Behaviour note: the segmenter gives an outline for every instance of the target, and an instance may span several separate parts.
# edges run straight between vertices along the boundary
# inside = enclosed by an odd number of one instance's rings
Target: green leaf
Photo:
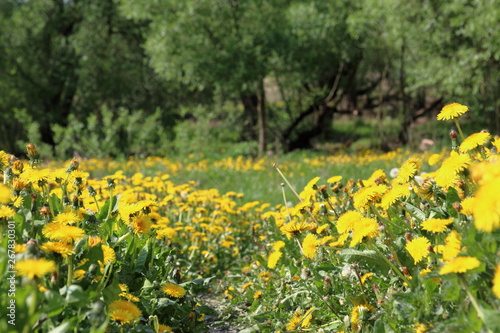
[[[461,200],[457,191],[455,188],[449,187],[446,195],[447,211],[448,214],[453,217],[457,217],[458,213],[454,207],[453,208],[453,203],[457,202],[461,202]]]
[[[64,296],[65,296],[65,303],[68,304],[78,303],[82,303],[86,302],[88,298],[88,294],[85,292],[81,286],[72,284],[74,285],[67,286],[60,289],[60,294]]]
[[[384,322],[382,319],[378,319],[378,321],[377,319],[374,325],[373,332],[374,333],[384,333],[386,332]]]
[[[137,273],[143,272],[147,262],[147,260],[149,253],[149,240],[143,247],[137,257],[135,268],[134,272]]]
[[[363,251],[352,249],[344,249],[340,254],[340,256],[344,257],[346,261],[351,262],[359,262],[373,268],[375,266],[385,270],[389,270],[390,268],[389,264],[384,260],[375,251],[371,250],[363,250]]]
[[[108,213],[110,204],[112,205],[112,212],[116,211],[118,207],[118,196],[113,196],[113,197],[107,200],[106,201],[102,208],[100,210],[96,215],[97,219],[102,220],[106,218]]]
[[[422,210],[415,206],[407,202],[402,203],[404,204],[406,208],[410,213],[411,215],[421,221],[427,220],[426,219],[426,215]]]

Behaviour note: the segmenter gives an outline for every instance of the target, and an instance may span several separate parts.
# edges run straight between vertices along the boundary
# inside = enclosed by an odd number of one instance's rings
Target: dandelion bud
[[[428,246],[427,251],[428,249],[429,253],[435,253],[434,250],[433,246]]]
[[[58,275],[57,271],[53,271],[51,274],[51,282],[52,284],[56,284],[57,283]]]
[[[331,278],[329,276],[325,276],[323,282],[326,285],[331,286],[332,284]]]
[[[40,214],[44,216],[49,216],[51,212],[49,207],[46,205],[42,206],[39,210]]]
[[[405,234],[405,238],[408,242],[412,240],[413,238],[411,232],[406,232]]]
[[[69,166],[68,167],[66,171],[68,173],[69,173],[78,169],[79,165],[79,163],[76,159],[72,159]]]
[[[455,130],[451,130],[449,134],[450,138],[453,140],[457,139],[458,138],[458,134]]]
[[[461,212],[463,208],[461,204],[458,202],[454,202],[452,205],[455,210],[459,213]]]
[[[38,156],[38,153],[35,145],[31,143],[30,143],[26,145],[27,153],[28,157],[31,158],[35,158],[33,157]]]
[[[107,178],[107,184],[108,188],[113,188],[115,187],[115,183],[113,179],[111,178]]]
[[[405,276],[409,276],[410,274],[409,269],[408,271],[407,267],[402,267],[402,271]]]
[[[14,178],[12,184],[13,189],[16,191],[20,191],[28,187],[28,184],[20,179],[18,178]]]
[[[13,170],[18,174],[22,173],[24,168],[24,163],[23,165],[22,161],[17,160],[13,162]],[[11,156],[13,156],[12,154]]]
[[[87,189],[89,193],[90,196],[93,197],[97,195],[96,191],[92,186],[88,186]]]
[[[8,161],[10,165],[14,164],[17,160],[18,161],[17,157],[11,154],[8,157]]]

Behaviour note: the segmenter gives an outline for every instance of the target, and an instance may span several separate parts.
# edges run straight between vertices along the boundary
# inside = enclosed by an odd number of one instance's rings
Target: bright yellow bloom
[[[360,314],[362,315],[367,312],[372,312],[375,310],[374,307],[368,304],[361,304],[363,305],[358,305],[353,307],[351,311],[351,316],[350,316],[352,328],[354,332],[357,332],[360,328]]]
[[[447,226],[452,223],[454,219],[453,218],[445,219],[435,218],[431,218],[421,223],[421,225],[422,229],[433,233],[438,233],[443,232],[447,230]]]
[[[449,261],[458,256],[461,251],[462,251],[461,238],[460,234],[456,230],[452,230],[449,235],[445,239],[445,243],[444,247],[438,247],[437,252],[442,253],[442,257],[443,261]]]
[[[439,154],[432,154],[428,159],[428,164],[432,166],[436,164],[441,158],[441,155]]]
[[[491,137],[490,133],[486,132],[478,132],[480,133],[475,133],[466,138],[460,145],[459,147],[459,151],[463,153],[467,152],[479,146],[483,145],[490,140]]]
[[[317,248],[320,243],[316,235],[309,233],[305,238],[302,244],[303,253],[306,258],[313,258],[316,256],[317,252]]]
[[[273,246],[274,251],[280,251],[285,245],[286,244],[282,241],[277,241],[275,242],[274,242],[272,246]]]
[[[104,265],[106,265],[115,261],[116,259],[116,255],[114,249],[107,245],[102,245],[103,257]]]
[[[492,289],[493,292],[496,297],[500,299],[500,264],[498,264],[496,268],[492,284],[493,284]]]
[[[67,257],[75,253],[73,244],[64,243],[60,242],[55,242],[49,241],[51,242],[46,242],[41,245],[40,248],[44,251],[48,253],[49,252],[53,252],[58,253],[62,255],[62,257]]]
[[[11,208],[7,206],[0,205],[0,218],[11,218],[15,216],[16,214],[16,212]]]
[[[261,298],[262,294],[262,291],[258,290],[260,291],[256,291],[253,296],[254,299],[258,299]]]
[[[374,273],[370,273],[372,272],[368,273],[365,273],[361,278],[361,283],[364,284],[365,284],[366,280],[367,280],[373,277],[374,275]]]
[[[15,266],[18,276],[25,276],[31,279],[40,278],[49,273],[56,271],[56,266],[54,262],[43,258],[37,259],[27,259],[17,262]]]
[[[457,257],[445,263],[440,269],[439,274],[442,275],[452,273],[464,273],[469,270],[476,268],[480,266],[480,262],[477,258],[468,256],[461,257]]]
[[[151,229],[152,224],[150,219],[148,215],[141,213],[131,218],[130,226],[135,234],[147,234]]]
[[[159,327],[159,331],[157,332],[162,333],[174,332],[173,331],[171,327],[166,325],[160,324]]]
[[[442,187],[447,188],[454,185],[458,178],[458,173],[466,169],[471,162],[469,155],[463,154],[459,154],[452,152],[450,156],[445,160],[440,168],[436,172],[435,179],[437,184]]]
[[[78,222],[80,220],[78,216],[74,213],[73,212],[70,212],[66,213],[61,213],[56,216],[53,221],[53,223],[58,223],[66,225]]]
[[[302,232],[307,230],[312,231],[316,229],[317,228],[317,224],[315,223],[311,223],[303,221],[298,222],[298,221],[294,222],[292,221],[281,227],[280,230],[289,237],[293,236],[291,235],[296,235]]]
[[[52,222],[52,223],[47,224],[43,227],[42,232],[45,236],[53,240],[56,240],[67,243],[73,243],[77,240],[81,238],[85,235],[85,231],[78,227],[74,226],[66,225],[59,223]]]
[[[427,257],[429,253],[429,248],[431,245],[429,241],[426,237],[418,237],[408,242],[405,247],[410,254],[414,260],[415,264]]]
[[[338,220],[336,224],[337,231],[341,234],[348,232],[353,230],[355,224],[359,221],[365,217],[359,212],[357,211],[348,211],[341,215]]]
[[[500,187],[500,178],[495,178],[488,182],[484,182],[477,191],[475,195],[475,204],[473,208],[474,224],[477,229],[486,232],[491,232],[500,228],[500,191],[498,190]]]
[[[108,307],[109,315],[111,320],[120,322],[120,324],[132,323],[138,320],[142,316],[142,312],[140,310],[136,305],[131,302],[124,300],[118,300],[111,303]]]
[[[282,252],[278,251],[274,251],[276,252],[271,253],[268,258],[268,268],[272,269],[276,268],[277,263],[280,258],[281,258],[282,254]]]
[[[461,214],[466,215],[472,215],[473,213],[473,209],[475,206],[476,197],[468,197],[461,201],[462,210],[460,212]]]
[[[363,218],[354,225],[353,232],[350,247],[353,247],[358,244],[362,242],[363,238],[367,237],[371,239],[377,237],[379,233],[378,229],[379,226],[376,220],[371,218]]]
[[[178,298],[182,298],[185,296],[186,292],[186,290],[182,287],[178,285],[170,283],[166,283],[162,288],[162,291],[166,294],[172,297]]]
[[[427,332],[427,327],[426,325],[421,323],[417,323],[416,325],[415,323],[415,333],[423,333]]]
[[[11,199],[11,193],[12,191],[6,186],[0,184],[0,204],[6,204],[10,203]]]
[[[408,185],[406,184],[403,184],[399,185],[395,185],[386,192],[382,198],[380,205],[382,208],[387,210],[391,206],[399,199],[408,197],[410,195],[410,191]]]
[[[453,103],[445,106],[440,112],[437,116],[437,120],[449,120],[454,119],[465,113],[469,110],[467,106],[459,104],[460,103]]]
[[[159,239],[163,238],[172,239],[176,237],[177,233],[177,232],[174,228],[168,227],[162,227],[164,228],[157,229],[156,232],[156,238]]]
[[[415,158],[410,158],[412,159],[409,159],[405,162],[403,164],[399,170],[398,175],[395,179],[394,181],[397,183],[401,184],[408,183],[417,173],[420,170],[421,166],[421,161]]]
[[[386,192],[388,187],[385,185],[372,185],[374,186],[365,187],[359,190],[354,196],[354,207],[359,210],[365,210],[369,204],[375,202],[382,197],[382,195]]]
[[[329,183],[334,183],[338,182],[342,180],[342,176],[332,176],[334,177],[330,177],[327,181]]]

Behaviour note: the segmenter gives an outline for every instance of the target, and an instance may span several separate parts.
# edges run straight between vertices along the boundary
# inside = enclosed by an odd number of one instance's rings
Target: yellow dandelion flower
[[[426,237],[418,237],[408,242],[405,247],[410,254],[414,260],[415,264],[427,257],[429,253],[429,248],[431,245],[429,241]]]
[[[372,272],[363,274],[363,276],[361,278],[361,283],[364,284],[365,284],[366,280],[367,280],[373,277],[374,275],[374,273],[370,273]]]
[[[109,264],[107,263],[113,263],[115,260],[116,262],[116,255],[114,249],[107,245],[100,245],[102,246],[104,266],[105,265]]]
[[[415,326],[415,333],[423,333],[427,332],[427,326],[424,324],[420,323],[416,323]]]
[[[278,251],[274,251],[276,252],[271,253],[268,258],[268,265],[267,263],[268,268],[272,269],[276,268],[277,263],[281,257],[282,256],[282,252]]]
[[[452,230],[449,235],[445,239],[445,246],[437,248],[437,252],[442,254],[442,259],[445,261],[449,261],[458,256],[462,249],[461,238],[460,234],[456,231]]]
[[[329,246],[332,247],[340,247],[344,246],[345,243],[349,235],[347,232],[340,235],[339,236],[336,241],[329,243]]]
[[[16,243],[14,248],[14,252],[17,253],[23,253],[27,248],[27,244],[18,244]]]
[[[11,208],[7,206],[0,205],[0,219],[2,218],[6,219],[14,217],[16,214],[16,212]]]
[[[479,146],[486,144],[491,138],[491,137],[490,133],[486,132],[478,132],[480,133],[475,133],[466,138],[460,145],[459,147],[459,151],[463,153],[470,151]]]
[[[53,223],[58,223],[66,225],[75,223],[79,221],[80,220],[78,216],[74,213],[72,212],[68,212],[66,213],[61,213],[59,214],[54,218]]]
[[[472,215],[473,213],[473,209],[475,206],[476,197],[468,197],[461,201],[462,210],[460,212],[461,214],[466,215]]]
[[[274,242],[272,246],[274,250],[275,251],[279,251],[285,246],[285,242],[281,241],[277,241],[275,242]]]
[[[316,223],[312,223],[304,221],[298,221],[296,222],[291,222],[284,225],[280,228],[281,231],[289,237],[300,234],[303,231],[309,230],[310,231],[315,230],[317,227]]]
[[[317,248],[320,243],[316,235],[309,233],[304,239],[303,244],[302,242],[303,255],[307,258],[314,258],[317,254]]]
[[[500,228],[500,193],[498,190],[500,187],[500,178],[495,178],[488,182],[482,182],[482,184],[476,192],[475,197],[473,210],[474,224],[477,229],[486,232],[491,232]]]
[[[57,269],[54,262],[43,258],[37,259],[27,259],[19,261],[15,264],[16,271],[18,276],[25,276],[32,280],[36,278],[40,278],[49,273],[51,273]]]
[[[454,219],[453,218],[445,219],[435,218],[431,218],[421,223],[421,225],[422,229],[433,233],[438,233],[443,232],[447,230],[447,226],[451,224],[452,223]]]
[[[172,297],[178,298],[182,298],[185,296],[186,292],[186,290],[182,287],[178,285],[170,283],[166,283],[162,288],[162,291],[166,294]]]
[[[468,256],[463,256],[461,257],[457,257],[445,263],[441,268],[439,272],[440,275],[443,275],[451,273],[464,273],[469,270],[476,268],[480,266],[480,262],[477,258]]]
[[[164,333],[173,332],[173,331],[171,327],[167,325],[160,324],[159,327],[159,328],[158,332],[160,333]]]
[[[300,317],[301,312],[296,312],[289,321],[286,325],[286,330],[289,331],[295,331],[299,326],[302,320],[301,315]]]
[[[371,218],[363,218],[354,225],[353,232],[351,242],[349,246],[352,247],[362,242],[363,238],[367,237],[367,238],[371,239],[377,237],[379,233],[378,229],[379,226],[376,220]]]
[[[387,177],[385,173],[382,169],[378,169],[377,171],[376,169],[368,179],[363,181],[364,186],[368,187],[387,182]]]
[[[500,299],[500,264],[498,264],[495,271],[494,277],[492,283],[492,290],[495,296]]]
[[[261,298],[262,294],[262,291],[258,290],[260,291],[256,291],[253,296],[254,299],[258,299]]]
[[[438,185],[442,187],[447,188],[454,185],[458,178],[458,173],[466,169],[471,162],[469,155],[463,154],[459,154],[453,151],[450,156],[443,162],[441,167],[437,170],[435,176],[435,180]]]
[[[100,237],[96,236],[89,236],[88,241],[89,246],[92,247],[97,245],[101,243],[102,243],[102,239]]]
[[[118,300],[113,302],[108,306],[108,310],[111,320],[120,322],[120,324],[132,323],[138,320],[142,316],[142,312],[140,310],[136,305],[131,302],[124,300]]]
[[[9,164],[9,155],[5,152],[6,151],[0,150],[0,171],[3,171]]]
[[[397,200],[408,197],[410,195],[410,191],[408,185],[404,184],[399,184],[401,185],[395,185],[386,192],[382,198],[381,202],[380,204],[382,208],[387,210],[391,206],[397,202]]]
[[[315,307],[311,307],[304,315],[302,318],[301,328],[306,328],[310,327],[311,322],[312,318],[312,314],[315,309]]]
[[[348,211],[341,215],[337,221],[336,226],[337,230],[339,234],[343,234],[349,231],[353,230],[355,224],[359,221],[365,217],[359,212],[357,211]]]
[[[397,177],[393,180],[397,183],[401,184],[408,183],[417,173],[420,170],[421,166],[421,161],[415,158],[412,158],[405,161],[399,170]]]
[[[50,241],[42,244],[40,247],[43,251],[48,252],[52,252],[60,254],[65,258],[75,253],[73,244],[64,243],[60,242],[54,242]]]
[[[385,185],[372,185],[374,186],[365,187],[359,190],[354,196],[354,207],[359,210],[365,210],[369,204],[375,202],[382,197],[383,194],[387,191],[388,187]]]
[[[156,238],[159,239],[163,238],[172,239],[176,237],[177,233],[177,232],[174,228],[168,227],[162,227],[164,228],[157,229],[156,232]]]
[[[374,307],[368,304],[364,304],[360,305],[355,305],[351,311],[351,316],[350,316],[352,328],[355,332],[359,330],[360,328],[360,318],[362,318],[364,313],[368,312],[372,312],[375,310]]]
[[[148,215],[141,213],[131,218],[130,226],[135,234],[146,234],[151,230],[152,224],[151,220]]]
[[[47,224],[43,227],[42,232],[45,236],[53,240],[56,240],[67,243],[73,243],[77,240],[81,238],[85,235],[85,231],[78,227],[74,226],[66,225],[59,223],[52,222]]]
[[[6,186],[0,184],[0,204],[6,204],[10,203],[11,199],[11,189]]]
[[[467,106],[459,104],[460,103],[453,103],[446,105],[440,112],[437,116],[437,120],[451,120],[456,118],[465,113],[469,110]]]
[[[440,161],[442,156],[439,154],[432,154],[428,159],[428,163],[431,167],[432,166],[436,164]]]
[[[332,176],[334,177],[330,177],[327,181],[329,183],[336,183],[342,180],[342,176]]]
[[[254,284],[253,282],[247,282],[249,283],[246,283],[242,286],[242,290],[245,291],[247,291],[245,290]]]

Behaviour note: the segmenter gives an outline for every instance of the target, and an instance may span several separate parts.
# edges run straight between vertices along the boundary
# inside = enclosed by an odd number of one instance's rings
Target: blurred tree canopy
[[[401,145],[409,142],[409,127],[420,118],[434,116],[444,104],[455,101],[465,104],[477,112],[471,112],[471,121],[498,133],[500,129],[500,34],[495,30],[500,18],[500,5],[492,0],[454,0],[446,1],[386,0],[335,1],[301,0],[187,0],[182,1],[130,0],[4,0],[0,4],[0,147],[12,151],[20,148],[19,142],[37,136],[51,147],[64,138],[78,142],[88,128],[98,129],[97,124],[112,126],[115,118],[124,127],[123,110],[141,110],[139,119],[150,116],[148,133],[156,133],[153,140],[174,140],[174,127],[185,121],[204,126],[218,122],[228,123],[237,134],[235,140],[256,142],[256,153],[261,156],[269,148],[285,151],[311,147],[313,140],[327,136],[335,114],[396,118],[402,124],[398,139]],[[108,139],[110,130],[96,136],[91,142]],[[132,131],[117,130],[117,138],[131,136]],[[62,130],[76,124],[83,129],[79,132]],[[199,122],[201,118],[209,119],[208,123]],[[65,153],[72,153],[69,145]]]

